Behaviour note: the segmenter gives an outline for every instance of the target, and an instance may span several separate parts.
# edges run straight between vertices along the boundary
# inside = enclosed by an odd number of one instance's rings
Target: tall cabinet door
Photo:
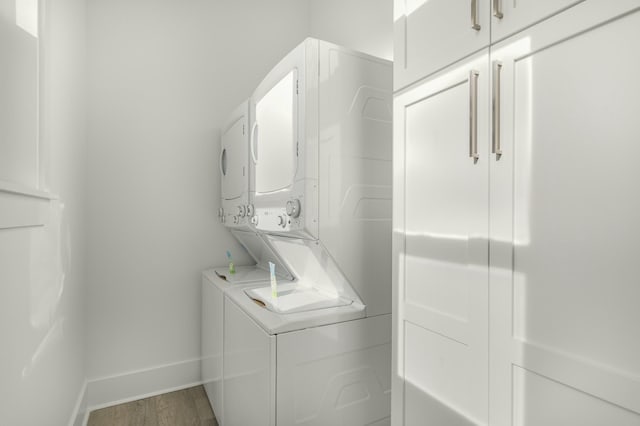
[[[640,238],[640,168],[638,164],[640,157],[640,58],[635,41],[640,40],[640,2],[622,0],[617,2],[587,1],[508,40],[492,49],[492,60],[501,64],[500,91],[500,158],[491,157],[491,234],[490,238],[491,324],[491,424],[497,426],[559,426],[640,425],[640,268],[638,245]]]
[[[394,48],[395,52],[394,69],[394,89],[397,90],[448,66],[458,60],[481,50],[490,43],[490,13],[489,0],[394,0]]]
[[[404,400],[401,404],[394,403],[394,425],[456,425],[487,424],[488,306],[488,111],[489,99],[488,50],[484,52],[395,98],[394,110],[394,174],[394,233],[395,312],[394,325],[394,373],[403,379],[394,383],[394,401]]]

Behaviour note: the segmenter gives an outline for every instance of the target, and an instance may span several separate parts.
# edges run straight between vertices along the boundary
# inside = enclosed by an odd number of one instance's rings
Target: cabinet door
[[[490,9],[489,0],[394,0],[394,49],[395,53],[394,68],[394,90],[400,89],[451,64],[488,46],[490,39]]]
[[[580,3],[586,0],[490,0],[492,12],[491,35],[492,43],[499,41],[512,34],[558,13]]]
[[[637,75],[640,59],[635,41],[640,40],[640,1],[587,1],[494,47],[491,61],[501,61],[500,158],[491,160],[491,236],[490,240],[491,266],[491,425],[546,425],[553,426],[640,425],[640,296],[638,250],[640,235],[640,168],[637,163],[640,156],[640,80]]]
[[[394,172],[394,231],[402,235],[394,246],[394,269],[396,273],[394,320],[395,373],[404,379],[400,386],[394,383],[393,393],[404,397],[404,404],[394,404],[394,424],[413,425],[456,425],[487,424],[488,348],[488,119],[489,98],[488,51],[484,52],[397,97],[394,108]],[[470,158],[471,134],[477,135],[478,159]]]

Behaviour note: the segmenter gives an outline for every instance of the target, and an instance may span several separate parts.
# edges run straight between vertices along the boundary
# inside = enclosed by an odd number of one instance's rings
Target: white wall
[[[143,380],[158,386],[180,385],[199,376],[200,332],[200,273],[205,268],[226,263],[225,250],[230,249],[239,265],[250,261],[226,229],[219,224],[215,215],[219,206],[219,181],[216,163],[219,147],[219,127],[229,111],[249,96],[266,72],[308,34],[308,4],[301,0],[252,1],[170,0],[90,0],[88,9],[90,98],[88,174],[89,189],[88,216],[89,235],[88,354],[89,389],[101,389],[90,395],[90,403],[100,403],[116,397],[128,397],[117,389],[127,387],[144,393]],[[107,380],[101,378],[159,367],[154,371]]]
[[[342,45],[376,56],[391,60],[393,59],[393,0],[309,0],[310,32],[311,36]]]
[[[0,227],[11,226],[10,205],[16,206],[18,214],[25,220],[36,210],[30,224],[42,222],[43,226],[0,229],[0,378],[0,425],[67,425],[84,383],[84,238],[84,186],[85,148],[83,79],[84,75],[84,0],[48,0],[43,3],[48,16],[46,28],[39,33],[43,41],[41,87],[42,138],[41,177],[41,187],[59,195],[59,199],[52,201],[0,191]],[[12,23],[5,19],[3,26]]]

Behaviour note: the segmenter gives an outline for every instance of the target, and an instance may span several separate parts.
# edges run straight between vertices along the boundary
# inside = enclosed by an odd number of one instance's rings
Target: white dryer
[[[253,223],[260,232],[317,240],[338,265],[367,307],[367,315],[391,313],[391,305],[392,113],[392,63],[381,59],[309,37],[273,68],[253,93],[251,100],[252,131],[250,136],[251,176],[255,190]]]
[[[218,212],[218,217],[228,228],[250,230],[249,219],[253,214],[253,208],[250,202],[250,194],[249,145],[249,128],[250,124],[249,101],[247,100],[237,107],[230,115],[222,127],[221,138],[221,146],[218,163],[221,179],[221,206]]]

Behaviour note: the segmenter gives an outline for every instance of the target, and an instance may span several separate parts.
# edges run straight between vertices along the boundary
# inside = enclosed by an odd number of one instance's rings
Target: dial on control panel
[[[247,213],[245,205],[239,205],[237,208],[238,212],[238,216],[241,217],[245,217]]]
[[[299,217],[300,213],[300,202],[298,199],[295,199],[287,201],[286,206],[286,211],[287,215],[293,218],[295,218]]]

